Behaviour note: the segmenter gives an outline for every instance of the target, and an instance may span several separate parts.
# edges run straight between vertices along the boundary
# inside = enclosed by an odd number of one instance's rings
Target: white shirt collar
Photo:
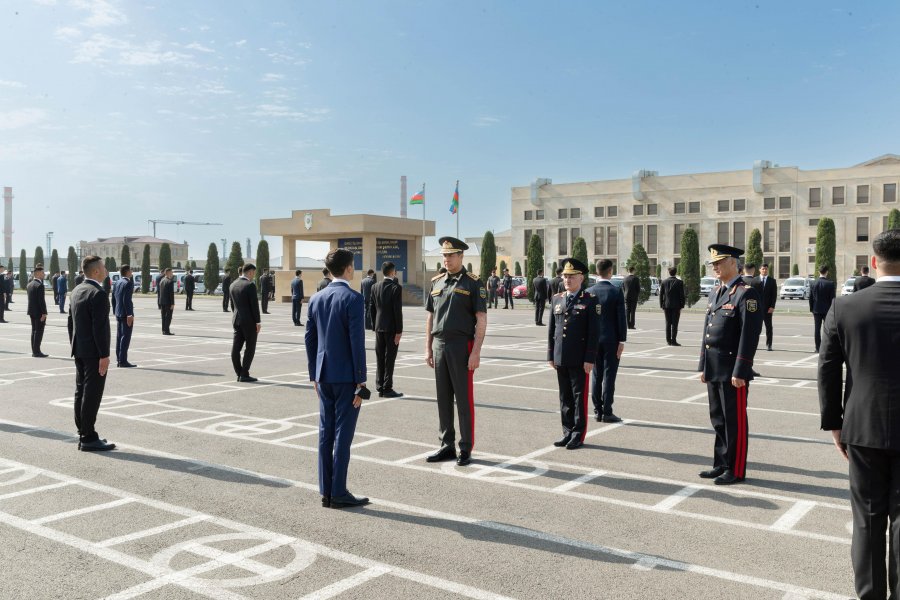
[[[85,282],[92,282],[102,287],[101,283],[99,281],[89,278],[85,277]]]
[[[890,276],[884,275],[886,276],[881,276],[877,278],[876,282],[900,282],[900,276]]]
[[[350,281],[339,277],[333,277],[332,282],[333,283],[341,282],[349,286],[350,285]]]

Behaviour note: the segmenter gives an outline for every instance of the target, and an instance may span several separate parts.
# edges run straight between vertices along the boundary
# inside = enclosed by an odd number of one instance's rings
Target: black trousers
[[[187,291],[185,292],[186,300],[185,310],[193,310],[192,307],[193,291]]]
[[[268,311],[268,306],[270,294],[267,292],[263,292],[261,298],[262,311],[265,313],[269,312]]]
[[[614,402],[615,383],[620,360],[617,358],[618,342],[603,342],[599,345],[591,377],[592,387],[591,395],[595,414],[600,415],[611,415],[613,411],[612,407]]]
[[[133,331],[133,326],[128,326],[127,321],[127,317],[117,317],[116,346],[116,352],[117,364],[122,364],[128,362],[128,352]]]
[[[773,331],[772,320],[773,314],[766,311],[763,315],[764,319],[765,332],[766,338],[766,343],[767,347],[772,346],[773,335]]]
[[[249,326],[234,326],[234,331],[231,358],[234,370],[237,376],[249,376],[249,370],[253,360],[255,352],[258,334],[254,323]],[[244,349],[243,359],[241,356],[242,349]]]
[[[161,314],[162,326],[162,333],[169,333],[173,315],[173,310],[170,306],[160,307]]]
[[[292,319],[295,325],[301,323],[302,304],[302,299],[292,299]]]
[[[488,290],[488,308],[498,308],[498,294],[496,289],[492,290]]]
[[[745,478],[748,440],[747,397],[749,384],[737,389],[729,382],[707,382],[711,423],[715,431],[714,456],[713,468],[723,467],[730,470],[738,477]]]
[[[543,322],[543,316],[545,311],[546,305],[546,299],[542,298],[535,298],[535,323],[538,324]]]
[[[434,337],[432,344],[434,359],[441,446],[454,448],[456,436],[453,407],[455,397],[460,429],[459,450],[471,452],[474,446],[474,414],[473,371],[468,371],[468,359],[474,341],[463,338],[453,338],[444,340]]]
[[[681,309],[665,309],[666,341],[671,343],[677,341],[678,326],[680,318]]]
[[[0,293],[0,321],[4,320],[6,306],[5,308],[5,303],[3,300],[3,295],[5,294]]]
[[[230,297],[229,290],[223,290],[223,310],[227,312],[229,308]],[[232,307],[233,309],[233,304]]]
[[[557,366],[556,370],[558,381],[560,404],[560,410],[563,432],[565,436],[576,435],[583,441],[587,430],[588,416],[588,406],[589,374],[585,373],[583,366],[573,367]]]
[[[83,358],[75,357],[76,373],[76,384],[74,402],[75,423],[81,442],[95,442],[99,437],[95,429],[96,418],[101,402],[107,376],[101,376],[99,372],[99,358]]]
[[[383,331],[379,331],[375,333],[376,375],[376,389],[380,391],[387,391],[393,389],[393,375],[398,349],[398,345],[394,344],[395,332]]]
[[[37,317],[31,316],[31,346],[33,354],[41,354],[41,344],[44,333],[46,322],[42,320],[40,316]]]
[[[505,308],[509,307],[510,308],[514,308],[514,300],[512,295],[512,291],[511,289],[505,290],[504,295]]]
[[[900,518],[900,452],[880,449],[848,445],[851,504],[853,527],[851,553],[857,596],[863,600],[884,600],[889,596],[896,599],[900,593]],[[885,536],[889,526],[888,546],[886,550]]]
[[[636,314],[637,300],[633,301],[626,301],[626,311],[627,327],[630,329],[635,329],[635,318]]]
[[[814,333],[815,349],[817,353],[820,347],[821,341],[821,328],[827,314],[814,313]]]

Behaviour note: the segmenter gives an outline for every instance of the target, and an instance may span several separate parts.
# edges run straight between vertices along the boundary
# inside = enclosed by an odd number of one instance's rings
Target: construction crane
[[[190,225],[209,226],[219,226],[223,224],[219,223],[199,222],[190,222],[174,220],[164,220],[152,219],[147,222],[152,223],[153,227],[153,237],[156,237],[156,224]]]

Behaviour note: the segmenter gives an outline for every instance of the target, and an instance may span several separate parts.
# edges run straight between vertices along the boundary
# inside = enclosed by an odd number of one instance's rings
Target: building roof
[[[148,244],[158,244],[167,243],[171,245],[176,244],[181,245],[181,243],[166,239],[157,238],[150,236],[119,236],[117,237],[112,237],[98,238],[92,241],[86,242],[88,244],[96,244],[100,243],[109,244],[131,244],[135,243]]]
[[[887,153],[856,165],[858,167],[896,164],[900,164],[900,155]]]

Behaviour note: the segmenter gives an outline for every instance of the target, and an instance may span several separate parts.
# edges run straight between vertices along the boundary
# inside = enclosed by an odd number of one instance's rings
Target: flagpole
[[[460,211],[458,202],[457,200],[456,213],[456,236],[458,240],[459,238],[459,213]],[[458,192],[458,186],[459,180],[457,180],[456,182],[456,186],[455,190],[457,194]]]
[[[422,286],[423,294],[425,291],[425,287],[427,276],[427,266],[424,254],[424,242],[426,230],[425,223],[425,201],[424,197],[425,183],[423,183],[422,190],[423,197],[422,206],[422,229],[421,252],[421,259],[423,268],[422,275]]]

